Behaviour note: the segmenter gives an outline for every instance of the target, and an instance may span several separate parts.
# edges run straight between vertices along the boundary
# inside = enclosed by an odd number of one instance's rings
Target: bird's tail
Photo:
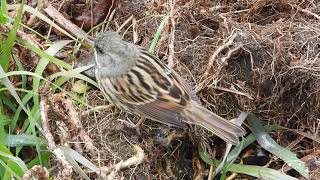
[[[239,137],[245,135],[245,130],[241,127],[217,115],[203,107],[195,102],[192,102],[185,110],[185,114],[188,121],[188,123],[199,125],[209,130],[227,142],[233,144],[238,144],[239,142]]]

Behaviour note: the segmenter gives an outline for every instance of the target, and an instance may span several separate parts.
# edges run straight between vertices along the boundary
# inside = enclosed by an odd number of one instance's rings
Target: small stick
[[[67,19],[57,10],[50,4],[48,4],[46,8],[44,10],[51,18],[57,22],[65,29],[69,31],[69,32],[74,34],[74,35],[80,39],[84,39],[92,46],[93,46],[93,42],[89,37],[84,31],[74,24],[69,20]]]
[[[231,89],[218,86],[213,86],[212,88],[223,91],[232,93],[244,96],[252,100],[254,98],[251,96],[247,93],[246,93],[236,90]]]
[[[131,22],[134,17],[135,16],[131,15],[118,29],[117,32],[118,32],[127,25]]]
[[[296,6],[297,10],[298,10],[308,15],[314,16],[316,19],[320,20],[320,16],[306,9],[304,9],[300,8],[302,7]]]
[[[69,121],[70,125],[71,123],[76,127],[78,131],[78,135],[82,141],[83,140],[85,143],[85,145],[86,149],[90,151],[93,155],[96,154],[95,149],[96,149],[94,145],[92,140],[84,129],[83,125],[82,124],[78,113],[75,108],[75,107],[72,102],[69,98],[61,98],[62,101],[66,108],[66,109],[69,113],[69,117],[70,117]]]
[[[20,31],[22,30],[17,29],[17,35],[22,39],[26,41],[39,48],[40,48],[44,49],[42,45],[38,42],[34,40],[36,39],[30,37],[30,35],[25,33],[26,32]],[[6,27],[10,30],[12,30],[13,26],[12,24],[6,24]]]
[[[84,116],[89,115],[94,112],[96,111],[100,112],[98,111],[108,110],[113,107],[115,107],[111,104],[107,105],[97,106],[93,108],[88,110],[81,113],[81,116]]]
[[[50,100],[51,103],[54,108],[54,103],[55,104],[59,104],[61,103],[63,108],[65,109],[64,111],[58,110],[61,109],[61,105],[54,109],[57,114],[58,114],[65,120],[63,120],[67,125],[69,130],[72,135],[71,139],[72,138],[76,138],[74,137],[81,139],[85,144],[86,149],[89,150],[92,155],[96,154],[94,145],[92,140],[86,132],[81,122],[80,117],[75,107],[72,102],[69,98],[66,98],[65,94],[61,93],[53,96]]]
[[[229,51],[228,52],[226,56],[222,58],[221,59],[221,64],[223,65],[227,65],[227,63],[228,65],[227,60],[230,59],[233,54],[241,49],[243,49],[242,45],[241,45],[237,47],[233,49],[232,49]]]
[[[137,154],[130,158],[125,161],[122,161],[114,165],[107,167],[106,166],[102,167],[101,168],[100,170],[106,173],[114,174],[111,172],[116,172],[118,171],[129,167],[135,165],[137,166],[138,165],[144,160],[145,156],[144,150],[139,146],[138,145],[134,145],[133,147]]]
[[[204,77],[207,77],[209,74],[209,72],[212,67],[215,60],[219,53],[229,46],[233,44],[234,39],[238,36],[238,32],[237,32],[232,35],[232,36],[228,38],[228,41],[223,44],[224,45],[219,46],[209,59],[209,60],[206,70],[204,74]]]
[[[104,31],[108,29],[109,25],[109,23],[113,17],[115,13],[115,9],[116,3],[115,5],[116,1],[115,3],[116,0],[112,0],[112,3],[109,10],[108,9],[108,13],[104,20],[102,24],[103,24],[102,29],[102,31]]]
[[[133,17],[132,20],[132,24],[133,38],[133,42],[135,45],[138,41],[137,25],[137,22],[135,17]]]
[[[210,180],[214,178],[212,177],[213,175],[213,170],[214,166],[212,165],[210,165],[209,174],[207,180]]]
[[[43,133],[48,143],[48,149],[54,154],[57,159],[61,164],[63,168],[62,167],[62,171],[58,174],[58,178],[67,179],[71,180],[72,178],[72,167],[67,161],[60,148],[57,147],[54,141],[53,135],[51,134],[49,125],[48,114],[48,108],[47,97],[44,97],[47,95],[43,95],[41,98],[40,105],[40,113],[42,121]]]
[[[175,34],[174,36],[175,31],[175,27],[174,12],[174,8],[175,0],[169,0],[169,15],[171,26],[171,30],[170,34],[168,47],[169,49],[168,61],[168,65],[171,69],[174,65],[174,46]]]

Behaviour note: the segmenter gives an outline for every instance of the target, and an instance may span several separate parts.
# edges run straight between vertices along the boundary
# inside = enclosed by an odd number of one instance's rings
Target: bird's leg
[[[123,124],[129,128],[136,129],[136,131],[139,133],[137,134],[141,134],[140,131],[140,125],[144,122],[145,118],[140,118],[138,122],[136,124],[134,123],[129,119],[125,120],[119,119],[117,120],[119,121],[123,123],[125,123]]]

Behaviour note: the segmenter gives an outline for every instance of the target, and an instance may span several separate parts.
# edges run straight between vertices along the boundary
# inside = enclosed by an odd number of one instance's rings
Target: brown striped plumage
[[[197,103],[195,94],[184,80],[178,74],[161,62],[155,57],[149,53],[145,49],[130,43],[123,41],[116,33],[110,32],[106,32],[95,39],[96,67],[95,73],[100,89],[102,90],[109,102],[128,112],[134,113],[147,118],[174,126],[183,127],[185,122],[202,126],[211,131],[226,141],[235,144],[239,142],[238,137],[244,135],[245,131],[240,127],[207,110]]]

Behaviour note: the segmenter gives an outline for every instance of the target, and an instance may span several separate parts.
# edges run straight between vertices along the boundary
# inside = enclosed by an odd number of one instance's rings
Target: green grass
[[[154,53],[155,49],[160,38],[162,32],[169,19],[169,15],[166,15],[162,20],[156,32],[149,48],[149,52],[152,53]]]
[[[0,23],[3,24],[7,23],[8,21],[6,17],[8,16],[8,13],[7,4],[6,0],[1,0],[0,11]]]
[[[81,104],[88,105],[84,102],[65,90],[64,86],[67,81],[72,78],[77,78],[89,83],[96,85],[96,82],[78,73],[90,67],[79,68],[73,71],[71,65],[61,60],[54,57],[57,52],[61,51],[69,44],[76,41],[70,40],[65,40],[53,42],[48,49],[44,50],[37,47],[30,42],[23,39],[17,36],[18,29],[27,27],[21,21],[24,11],[31,13],[39,18],[44,20],[44,22],[56,27],[71,38],[75,40],[72,36],[58,26],[43,14],[33,8],[26,5],[24,0],[20,5],[8,5],[2,0],[0,11],[0,23],[8,22],[13,24],[10,32],[1,34],[0,45],[0,55],[1,59],[0,64],[0,134],[0,179],[7,180],[14,178],[21,179],[24,173],[35,165],[42,165],[50,169],[49,162],[51,154],[47,149],[47,144],[42,135],[42,130],[39,106],[40,102],[39,89],[46,84],[51,85],[56,90],[64,92]],[[30,50],[36,54],[41,58],[37,64],[34,72],[24,69],[19,56],[13,54],[12,50],[16,45]],[[42,76],[49,62],[54,64],[66,70],[47,77]],[[37,151],[33,159],[26,161],[20,158],[24,148],[33,148]],[[21,83],[17,86],[12,84],[9,78],[15,76],[21,77]],[[14,20],[7,15],[8,9],[15,9],[17,14]],[[15,64],[17,68],[15,71],[9,70],[9,65],[10,61]],[[41,34],[34,30],[30,29],[35,34]],[[39,38],[44,38],[44,36],[39,36]]]
[[[305,164],[301,160],[297,158],[295,154],[289,150],[277,144],[267,133],[272,131],[286,129],[280,126],[272,125],[263,127],[260,121],[252,114],[248,114],[247,120],[253,133],[250,134],[243,139],[240,144],[234,147],[228,155],[225,162],[221,177],[226,177],[228,172],[233,172],[240,173],[260,178],[273,180],[282,179],[297,179],[285,174],[279,170],[275,170],[271,168],[249,165],[238,164],[234,164],[234,162],[245,148],[256,141],[258,142],[260,146],[290,165],[294,169],[298,172],[304,177],[308,178],[308,173],[309,171]],[[214,165],[218,166],[219,162],[220,161],[212,159],[207,150],[203,146],[199,146],[198,151],[200,158],[205,162],[210,165]]]
[[[23,0],[18,10],[18,12],[12,27],[11,31],[9,33],[6,41],[2,47],[1,52],[2,52],[1,56],[0,60],[1,58],[0,64],[6,72],[8,69],[8,67],[10,59],[12,48],[15,42],[17,30],[21,21],[22,16],[23,12],[23,8],[25,3],[25,0]],[[4,9],[6,8],[2,8],[0,9]],[[4,4],[6,3],[1,3]]]

